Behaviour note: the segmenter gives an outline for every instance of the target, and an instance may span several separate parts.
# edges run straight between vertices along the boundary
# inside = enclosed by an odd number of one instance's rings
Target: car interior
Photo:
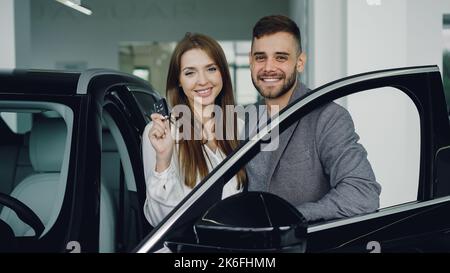
[[[0,133],[2,137],[0,143],[0,160],[2,164],[0,168],[0,176],[2,180],[0,184],[0,193],[15,198],[27,206],[38,218],[43,225],[43,229],[37,235],[35,228],[24,222],[22,217],[9,207],[1,206],[0,220],[11,228],[16,238],[42,238],[51,228],[55,223],[61,209],[65,193],[71,138],[71,123],[73,119],[73,114],[67,107],[60,105],[55,106],[53,103],[48,105],[34,105],[28,109],[6,109],[0,110],[2,114],[0,121]],[[63,118],[59,113],[64,114]],[[46,108],[41,106],[51,106]]]
[[[67,131],[64,121],[60,118],[46,118],[36,117],[34,120],[34,125],[31,131],[25,138],[24,144],[29,140],[28,146],[17,147],[18,151],[22,151],[22,157],[17,157],[16,164],[16,168],[11,169],[16,173],[10,195],[24,202],[37,213],[44,225],[49,223],[52,213],[58,213],[58,211],[53,211],[54,203],[60,181],[60,175],[62,159]],[[1,214],[1,218],[12,226],[16,236],[22,236],[31,235],[32,230],[24,224],[14,215],[12,210],[3,207]],[[30,156],[23,156],[28,154]]]
[[[44,225],[45,231],[37,237],[41,238],[48,232],[58,216],[62,203],[62,199],[59,195],[64,196],[65,185],[66,179],[61,175],[62,165],[67,154],[67,126],[62,117],[55,111],[44,109],[21,109],[14,112],[10,110],[0,118],[0,159],[2,163],[0,167],[0,176],[2,180],[0,184],[0,193],[12,196],[27,205],[38,217]],[[99,252],[119,252],[132,249],[139,242],[140,224],[137,216],[140,208],[137,197],[136,188],[129,158],[121,159],[121,154],[127,154],[126,147],[118,129],[111,117],[106,117],[103,122],[102,139],[100,219],[99,244]],[[32,238],[36,235],[34,230],[20,219],[13,210],[0,204],[0,229],[5,230],[2,234],[11,230],[16,238]],[[8,117],[16,113],[16,124],[7,124]],[[123,168],[124,161],[128,168]],[[7,112],[1,109],[2,114]]]

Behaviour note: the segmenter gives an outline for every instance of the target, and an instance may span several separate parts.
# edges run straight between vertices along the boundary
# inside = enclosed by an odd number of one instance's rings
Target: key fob
[[[162,98],[154,104],[154,106],[155,112],[156,112],[162,115],[166,119],[170,117],[170,114],[167,103],[165,99],[166,98]]]

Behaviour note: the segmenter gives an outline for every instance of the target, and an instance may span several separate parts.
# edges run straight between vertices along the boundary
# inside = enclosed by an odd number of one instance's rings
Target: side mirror
[[[173,252],[306,252],[307,221],[297,209],[285,200],[273,194],[262,192],[244,192],[220,201],[208,210],[193,226],[197,244],[185,244],[170,242],[165,243]]]

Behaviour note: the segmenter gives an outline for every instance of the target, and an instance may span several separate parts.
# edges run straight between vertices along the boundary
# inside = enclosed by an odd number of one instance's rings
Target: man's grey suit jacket
[[[246,165],[249,182],[248,187],[249,191],[262,189],[275,194],[285,199],[295,206],[305,217],[309,221],[334,219],[372,212],[379,208],[379,197],[382,187],[376,182],[374,173],[367,158],[367,153],[363,146],[358,143],[359,137],[356,133],[352,119],[347,110],[333,102],[314,110],[293,124],[280,135],[278,149],[271,152],[261,152]],[[290,99],[290,103],[310,91],[299,82]],[[265,159],[262,153],[268,153]],[[262,180],[261,177],[262,173],[266,174]]]

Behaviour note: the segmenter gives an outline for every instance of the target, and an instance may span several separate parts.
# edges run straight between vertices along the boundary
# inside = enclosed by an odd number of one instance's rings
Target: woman
[[[146,126],[143,136],[143,160],[147,191],[144,212],[148,221],[155,226],[216,166],[239,145],[237,137],[238,127],[243,128],[243,122],[237,119],[235,115],[226,115],[226,105],[234,105],[234,99],[228,65],[223,50],[217,42],[208,36],[188,33],[177,45],[171,58],[167,80],[166,94],[172,106],[186,106],[190,111],[191,115],[183,115],[184,119],[189,116],[188,125],[178,126],[181,119],[172,118],[169,120],[157,113],[151,114],[152,122]],[[233,140],[223,140],[215,134],[216,119],[211,116],[211,107],[219,107],[222,111],[224,120],[222,124],[223,135],[227,135],[227,117],[233,117],[232,125],[234,134]],[[223,187],[222,198],[241,192],[246,179],[245,171],[242,170]],[[181,131],[188,132],[184,127],[189,127],[191,134],[186,137],[180,138]],[[193,134],[200,128],[201,137],[197,137]]]

